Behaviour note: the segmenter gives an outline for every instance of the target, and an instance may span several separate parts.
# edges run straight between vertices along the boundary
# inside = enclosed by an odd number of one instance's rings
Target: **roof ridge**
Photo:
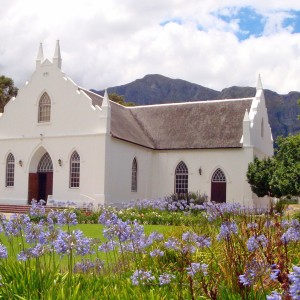
[[[223,99],[203,100],[190,101],[182,102],[168,103],[164,103],[145,105],[140,105],[129,107],[127,107],[131,110],[148,107],[165,106],[187,105],[198,104],[207,104],[214,103],[223,102],[240,101],[253,100],[254,97],[247,97],[245,98],[241,98]]]

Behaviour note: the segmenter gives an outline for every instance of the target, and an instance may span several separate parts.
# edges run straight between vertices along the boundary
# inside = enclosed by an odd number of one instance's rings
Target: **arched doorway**
[[[30,205],[32,199],[41,200],[47,201],[48,195],[52,195],[53,189],[53,166],[52,161],[50,156],[47,151],[41,158],[38,163],[36,173],[29,173],[28,196],[28,201]]]
[[[224,172],[219,168],[213,173],[211,183],[211,201],[217,202],[219,203],[226,202],[226,178]]]

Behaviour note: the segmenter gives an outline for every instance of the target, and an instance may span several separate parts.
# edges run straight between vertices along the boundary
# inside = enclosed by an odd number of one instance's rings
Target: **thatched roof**
[[[242,147],[241,141],[243,126],[243,120],[246,109],[250,111],[253,98],[248,98],[244,99],[222,100],[193,102],[170,104],[128,107],[124,107],[111,101],[111,133],[113,137],[136,144],[153,149],[161,150],[166,149],[198,149],[221,148],[235,148]],[[84,91],[92,99],[93,105],[101,105],[102,101],[102,97],[90,92]]]

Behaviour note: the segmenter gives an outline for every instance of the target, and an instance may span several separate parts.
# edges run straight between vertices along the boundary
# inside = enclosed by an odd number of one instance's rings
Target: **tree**
[[[274,172],[270,183],[274,189],[274,193],[279,197],[281,196],[288,195],[300,196],[300,134],[296,134],[298,135],[289,136],[285,138],[281,137],[277,138],[278,149],[275,156],[276,162],[276,167]]]
[[[14,85],[14,83],[12,79],[3,75],[1,76],[0,77],[0,112],[3,112],[4,107],[11,98],[16,96],[18,91],[18,90]]]
[[[255,157],[253,162],[249,164],[247,174],[247,178],[248,182],[250,185],[252,190],[257,196],[262,197],[266,195],[271,196],[273,196],[273,192],[272,187],[270,183],[274,172],[275,170],[275,162],[274,158],[265,158],[261,160],[256,157]]]
[[[262,160],[255,158],[253,162],[248,165],[247,178],[248,182],[251,186],[252,191],[258,196],[261,197],[267,195],[278,197],[290,195],[296,196],[300,196],[300,134],[284,138],[280,136],[277,140],[278,149],[273,158],[267,158]]]
[[[119,95],[115,93],[111,93],[110,95],[109,93],[109,99],[112,101],[124,106],[135,106],[135,103],[131,102],[126,102],[124,96]]]

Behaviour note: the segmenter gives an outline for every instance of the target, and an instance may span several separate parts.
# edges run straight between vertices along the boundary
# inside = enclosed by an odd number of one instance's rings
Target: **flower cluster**
[[[140,270],[136,270],[132,276],[131,275],[132,284],[135,285],[145,285],[149,284],[155,280],[155,277],[153,276],[151,271]]]
[[[208,265],[204,263],[191,263],[189,268],[188,266],[187,268],[187,272],[190,276],[194,277],[197,273],[200,273],[204,275],[205,277],[208,274],[207,269],[208,269]]]
[[[248,239],[247,243],[247,247],[250,252],[253,252],[261,247],[264,248],[266,247],[268,243],[268,239],[266,238],[264,234],[257,236],[252,236]]]
[[[221,224],[220,232],[217,238],[219,241],[223,239],[225,240],[229,240],[231,235],[239,233],[238,232],[238,228],[235,222],[231,222],[227,221]]]
[[[269,271],[269,268],[264,262],[253,259],[252,261],[247,264],[245,274],[239,275],[239,282],[245,286],[249,286],[253,284],[258,280],[268,271]]]
[[[296,266],[293,267],[293,273],[292,271],[289,275],[289,279],[291,283],[290,287],[289,292],[293,300],[299,300],[300,298],[300,267]]]
[[[288,223],[286,222],[284,225],[289,228],[287,230],[282,236],[281,239],[282,243],[287,244],[290,242],[296,242],[300,241],[300,224],[298,220],[295,219]]]
[[[84,273],[82,274],[94,273],[98,274],[99,273],[103,270],[104,264],[105,263],[98,258],[97,258],[93,261],[89,259],[82,260],[81,262],[77,262],[74,266],[74,272],[77,273]]]

